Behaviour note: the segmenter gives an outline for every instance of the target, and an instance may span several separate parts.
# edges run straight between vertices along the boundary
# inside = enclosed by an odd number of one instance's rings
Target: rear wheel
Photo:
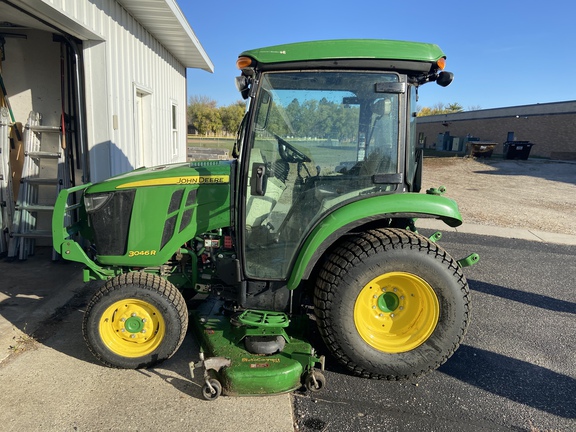
[[[83,324],[83,334],[89,348],[96,358],[107,366],[132,369],[152,366],[172,356],[181,344],[187,330],[188,316],[184,299],[174,285],[158,276],[146,273],[134,272],[121,275],[108,281],[92,298],[85,312]]]
[[[367,377],[385,379],[404,379],[418,376],[439,366],[451,356],[462,340],[468,326],[470,307],[468,284],[458,264],[447,252],[421,235],[398,229],[381,229],[359,234],[346,240],[329,256],[320,272],[315,291],[315,308],[320,333],[334,356],[354,374]]]

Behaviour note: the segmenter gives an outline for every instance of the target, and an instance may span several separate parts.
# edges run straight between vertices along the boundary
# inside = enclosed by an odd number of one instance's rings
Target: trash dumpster
[[[481,141],[469,141],[468,144],[470,146],[470,150],[469,154],[474,157],[490,158],[497,143],[493,142]]]
[[[529,156],[531,148],[534,144],[527,141],[508,141],[504,143],[504,155],[505,159],[514,159],[527,160]]]

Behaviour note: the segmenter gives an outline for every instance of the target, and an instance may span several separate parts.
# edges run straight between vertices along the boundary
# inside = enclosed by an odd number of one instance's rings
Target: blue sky
[[[195,95],[207,96],[223,107],[241,99],[234,85],[234,78],[239,74],[234,62],[242,51],[276,44],[325,39],[366,38],[408,40],[438,44],[447,56],[447,70],[455,74],[454,82],[446,89],[431,83],[421,87],[418,105],[431,107],[438,103],[458,103],[466,110],[576,100],[576,3],[572,0],[555,0],[532,2],[526,0],[424,1],[355,0],[351,1],[255,0],[245,2],[225,0],[200,1],[176,0],[215,67],[215,73],[188,69],[188,97]]]

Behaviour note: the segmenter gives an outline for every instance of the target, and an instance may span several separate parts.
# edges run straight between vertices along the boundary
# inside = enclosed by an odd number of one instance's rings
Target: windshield
[[[249,276],[267,278],[285,278],[298,247],[319,219],[342,204],[365,195],[391,192],[398,186],[399,101],[400,91],[386,91],[400,81],[400,75],[392,73],[381,73],[330,71],[266,73],[261,76],[249,142],[250,151],[248,188],[245,223],[246,253],[246,269]]]

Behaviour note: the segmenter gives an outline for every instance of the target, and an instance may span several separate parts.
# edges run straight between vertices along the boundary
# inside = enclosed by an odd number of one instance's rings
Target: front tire
[[[345,240],[327,259],[320,271],[315,290],[315,309],[319,330],[326,344],[336,358],[355,375],[372,378],[395,380],[416,377],[440,366],[454,353],[464,336],[469,322],[470,304],[468,284],[457,262],[444,250],[421,235],[398,229],[380,229],[358,234]]]
[[[175,286],[158,276],[141,272],[133,272],[118,276],[108,281],[92,298],[86,309],[83,322],[83,334],[88,347],[94,356],[104,364],[111,367],[131,369],[150,367],[172,356],[182,343],[187,329],[188,315],[184,299]]]

